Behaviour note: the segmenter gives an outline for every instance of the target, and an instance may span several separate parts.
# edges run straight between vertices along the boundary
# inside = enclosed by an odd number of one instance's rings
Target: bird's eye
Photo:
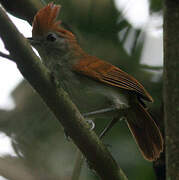
[[[56,41],[56,37],[55,34],[51,34],[53,33],[49,34],[48,34],[46,38],[47,40],[52,42]]]

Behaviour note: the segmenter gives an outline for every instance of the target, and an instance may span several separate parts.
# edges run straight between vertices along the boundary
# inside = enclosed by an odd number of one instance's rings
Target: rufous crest
[[[60,27],[61,21],[57,20],[58,15],[60,11],[61,6],[60,5],[56,5],[52,3],[49,3],[49,4],[38,11],[34,18],[33,23],[32,35],[33,37],[42,36],[46,35],[48,32],[60,32],[66,35],[74,36],[71,32],[64,29],[65,28]]]

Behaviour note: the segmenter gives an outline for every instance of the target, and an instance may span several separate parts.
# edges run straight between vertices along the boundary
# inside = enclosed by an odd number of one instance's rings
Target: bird
[[[140,83],[132,76],[115,66],[106,61],[100,59],[85,52],[80,46],[74,33],[66,27],[62,27],[62,21],[57,20],[61,6],[53,3],[49,3],[37,12],[33,19],[32,30],[32,37],[30,40],[31,45],[38,51],[43,63],[54,75],[60,83],[62,88],[68,93],[71,99],[76,105],[84,116],[97,115],[104,114],[108,112],[110,116],[115,116],[123,112],[123,115],[125,115],[127,124],[138,146],[141,153],[146,160],[151,161],[157,160],[160,156],[160,154],[163,150],[163,139],[160,131],[157,125],[149,113],[145,104],[144,101],[153,102],[153,99],[141,83]],[[109,117],[106,114],[105,117]]]

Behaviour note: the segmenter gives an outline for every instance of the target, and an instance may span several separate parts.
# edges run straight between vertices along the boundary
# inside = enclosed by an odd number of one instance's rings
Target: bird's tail
[[[127,123],[130,130],[139,147],[139,148],[145,159],[151,161],[155,161],[158,157],[159,159],[160,154],[163,150],[163,139],[160,131],[156,124],[150,115],[147,111],[140,103],[136,103],[135,106],[132,107],[130,111],[127,115]]]

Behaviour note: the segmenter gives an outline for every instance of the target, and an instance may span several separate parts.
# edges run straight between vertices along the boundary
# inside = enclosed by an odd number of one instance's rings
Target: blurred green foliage
[[[163,1],[161,0],[150,0],[150,10],[153,12],[161,12],[162,10]]]
[[[153,73],[141,68],[140,63],[141,54],[143,49],[144,36],[139,29],[134,29],[116,8],[114,4],[113,0],[83,0],[56,0],[55,3],[62,5],[60,15],[60,19],[71,27],[77,36],[81,45],[85,51],[100,58],[110,62],[139,79],[153,96],[156,102],[152,107],[156,113],[160,107],[162,93],[162,81],[161,77],[156,83],[151,81]],[[75,162],[76,148],[74,144],[66,139],[62,128],[58,122],[35,92],[31,88],[25,81],[19,85],[13,93],[17,107],[13,111],[7,112],[2,112],[3,118],[0,122],[0,130],[8,135],[12,140],[12,144],[19,158],[30,170],[36,179],[70,179],[71,173]],[[145,161],[142,157],[125,123],[122,121],[116,125],[104,139],[104,143],[109,146],[111,153],[130,179],[135,180],[151,180],[155,179],[152,163]],[[82,171],[81,179],[99,179],[96,175],[91,172],[85,162]],[[96,131],[98,134],[109,120],[107,119],[96,119]],[[156,12],[161,10],[161,0],[150,0],[151,4],[150,8]],[[129,52],[123,47],[129,37],[130,39],[128,46]]]

